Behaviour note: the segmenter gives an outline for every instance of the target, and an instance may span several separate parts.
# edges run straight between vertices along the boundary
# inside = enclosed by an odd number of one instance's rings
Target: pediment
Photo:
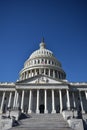
[[[33,83],[38,84],[52,84],[50,83],[55,84],[61,84],[65,83],[61,80],[57,80],[53,78],[46,76],[42,75],[38,75],[38,76],[31,77],[31,78],[20,81],[16,82],[18,83],[22,83],[31,84],[35,84]]]

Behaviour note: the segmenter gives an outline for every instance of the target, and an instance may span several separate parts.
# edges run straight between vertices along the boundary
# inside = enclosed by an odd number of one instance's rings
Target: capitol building
[[[78,109],[79,105],[81,106],[82,113],[86,113],[87,111],[87,83],[83,82],[79,83],[80,82],[73,83],[66,80],[66,74],[62,67],[62,65],[58,59],[54,56],[53,52],[47,49],[46,50],[46,45],[44,42],[44,40],[42,40],[40,44],[40,45],[39,49],[33,52],[25,62],[24,65],[24,67],[20,70],[19,74],[20,74],[19,80],[13,83],[14,82],[9,83],[5,82],[0,82],[0,107],[1,113],[5,113],[6,112],[8,108],[15,109],[20,109],[24,114],[24,112],[29,114],[32,113],[39,113],[37,114],[44,113],[60,113],[64,110]]]

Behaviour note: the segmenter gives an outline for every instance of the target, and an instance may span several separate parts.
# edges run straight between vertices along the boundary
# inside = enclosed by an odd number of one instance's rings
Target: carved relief
[[[48,83],[49,82],[48,78],[44,77],[40,77],[42,78],[38,78],[35,82],[36,83]]]

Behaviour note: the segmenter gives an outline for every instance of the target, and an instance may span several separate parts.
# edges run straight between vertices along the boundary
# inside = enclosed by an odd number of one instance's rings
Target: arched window
[[[38,60],[38,64],[40,64],[40,60]]]
[[[52,62],[52,66],[54,64],[53,60]]]
[[[34,64],[36,64],[36,60],[34,60]]]
[[[50,65],[50,61],[49,59],[49,63]]]
[[[47,60],[45,58],[45,64],[47,64]]]

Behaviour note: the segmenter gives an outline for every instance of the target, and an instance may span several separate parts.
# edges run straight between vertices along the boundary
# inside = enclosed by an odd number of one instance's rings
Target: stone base
[[[38,110],[36,110],[36,114],[39,114],[41,112]]]
[[[0,108],[0,114],[2,114],[2,110]]]
[[[8,116],[10,115],[10,117],[15,117],[15,120],[18,120],[21,113],[21,112],[17,110],[12,110],[14,111],[11,111],[9,115],[9,112],[7,112]]]
[[[45,115],[47,112],[48,114],[48,110],[44,110]]]
[[[25,110],[21,110],[22,114],[24,111]]]
[[[76,118],[67,120],[68,123],[70,127],[74,130],[84,130],[83,122],[82,119],[74,119]]]
[[[51,114],[52,112],[52,114],[56,113],[56,110],[52,110]]]
[[[28,114],[31,114],[32,112],[32,110],[28,110]]]
[[[74,114],[72,111],[68,111],[66,110],[62,112],[62,114],[65,120],[67,120],[68,118],[72,118],[74,117],[72,116],[77,117],[77,111],[74,111]]]
[[[13,120],[9,118],[5,118],[7,119],[0,119],[0,130],[7,130],[12,128],[12,126]]]

